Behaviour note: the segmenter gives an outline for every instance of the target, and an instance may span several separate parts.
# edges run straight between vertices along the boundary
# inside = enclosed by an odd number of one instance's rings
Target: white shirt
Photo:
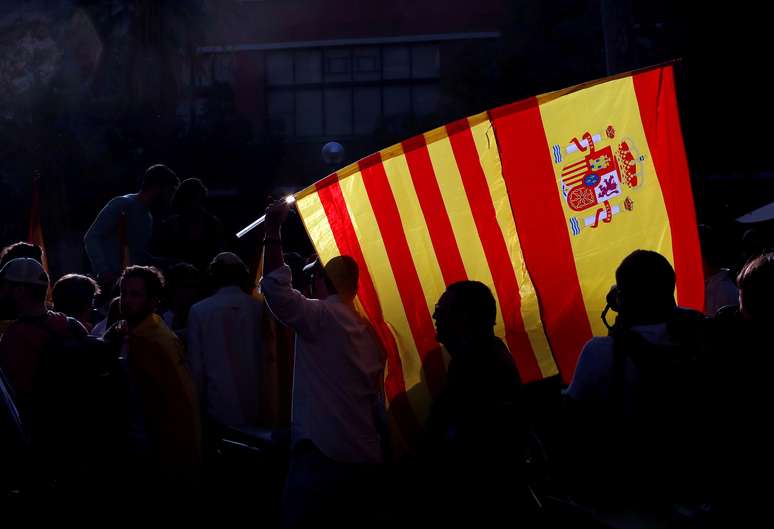
[[[609,399],[613,378],[614,350],[612,337],[593,337],[584,347],[579,357],[572,382],[565,393],[575,400],[600,402]],[[631,330],[639,334],[649,343],[660,345],[672,344],[667,331],[666,322],[657,324],[632,326]],[[624,360],[624,388],[634,388],[639,381],[639,371],[628,354]]]
[[[189,313],[187,334],[188,342],[188,363],[200,400],[201,406],[209,418],[222,425],[233,426],[257,426],[260,419],[260,399],[262,348],[261,328],[263,311],[263,304],[242,291],[238,286],[223,287],[212,296],[192,306]]]
[[[351,306],[335,295],[322,300],[308,299],[291,287],[291,269],[286,264],[261,279],[261,288],[271,310],[278,319],[296,331],[291,430],[293,443],[309,439],[326,457],[343,462],[375,463],[382,460],[379,436],[377,432],[376,415],[383,404],[381,391],[385,365],[384,353],[369,323]]]

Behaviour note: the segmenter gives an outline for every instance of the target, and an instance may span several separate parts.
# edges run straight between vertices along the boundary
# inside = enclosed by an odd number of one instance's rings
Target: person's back
[[[107,292],[112,286],[112,282],[126,264],[135,264],[144,265],[155,264],[159,259],[151,255],[149,250],[153,229],[153,218],[151,212],[156,206],[168,203],[179,183],[177,176],[168,167],[161,165],[152,165],[144,174],[139,192],[113,198],[99,213],[84,237],[84,244],[94,274],[98,276]],[[124,244],[128,255],[124,256]],[[126,256],[128,263],[123,262]]]
[[[97,375],[94,360],[99,361],[99,354],[91,356],[92,350],[85,347],[86,331],[76,320],[46,309],[45,300],[48,287],[48,277],[41,264],[33,259],[22,258],[10,261],[2,270],[4,297],[8,298],[17,317],[0,339],[0,367],[13,387],[21,418],[30,437],[32,450],[41,470],[48,476],[62,480],[74,477],[73,471],[87,464],[88,455],[83,440],[89,438],[91,411],[88,392]]]
[[[45,364],[53,360],[45,357],[56,346],[56,342],[68,338],[86,335],[86,331],[74,320],[61,313],[49,311],[38,317],[22,317],[12,323],[0,340],[0,364],[15,389],[17,402],[23,416],[33,414],[34,404],[37,400],[35,396],[44,382],[41,377],[41,370],[46,368]],[[29,422],[31,417],[24,417]]]
[[[449,505],[444,510],[450,522],[474,519],[495,519],[503,514],[512,507],[522,521],[526,515],[527,485],[522,466],[527,425],[522,399],[520,375],[509,350],[494,334],[496,303],[490,289],[480,282],[464,281],[449,285],[436,306],[434,314],[438,341],[445,346],[450,356],[446,385],[433,403],[422,440],[420,454],[430,483],[424,486],[436,492],[430,496],[439,510],[441,505]]]
[[[616,273],[617,285],[608,297],[609,305],[619,313],[609,337],[593,338],[581,352],[573,379],[567,391],[568,416],[571,421],[567,443],[571,453],[572,480],[578,493],[600,506],[649,510],[667,508],[675,501],[700,501],[708,497],[700,473],[707,442],[701,431],[707,426],[705,413],[711,400],[702,342],[703,317],[699,313],[676,308],[674,301],[674,272],[667,260],[655,253],[638,250],[624,260]]]
[[[225,253],[217,255],[210,266],[210,276],[219,287],[214,295],[192,306],[188,317],[188,345],[187,358],[205,416],[218,426],[257,426],[261,419],[261,405],[259,397],[262,384],[261,377],[262,348],[261,326],[263,314],[263,304],[243,291],[240,285],[245,283],[249,271],[235,254]]]
[[[0,340],[0,365],[16,391],[17,404],[24,414],[31,411],[34,400],[34,393],[40,383],[41,369],[49,360],[47,353],[57,342],[76,334],[86,334],[84,329],[78,323],[64,315],[50,311],[46,308],[45,301],[49,285],[48,276],[39,262],[30,258],[17,258],[8,262],[0,271],[3,278],[2,285],[3,298],[7,301],[15,319],[8,327]]]
[[[290,208],[284,200],[267,207],[263,275],[261,289],[269,308],[279,321],[296,331],[292,415],[292,452],[283,503],[283,523],[288,527],[336,524],[341,527],[360,526],[380,517],[382,445],[385,417],[383,383],[386,356],[369,322],[359,315],[354,304],[358,286],[358,265],[351,256],[337,256],[319,270],[313,283],[313,294],[321,299],[310,299],[293,289],[291,270],[283,261],[279,228],[287,217]]]
[[[768,253],[752,260],[744,266],[738,277],[740,292],[740,307],[723,311],[713,320],[709,340],[714,350],[715,381],[722,393],[715,406],[715,421],[718,427],[716,435],[723,450],[722,455],[714,465],[723,477],[719,484],[719,501],[724,519],[735,522],[756,520],[768,514],[768,488],[762,485],[774,468],[774,437],[768,419],[774,401],[770,389],[769,373],[774,366],[774,358],[771,354],[771,328],[774,321],[774,253]]]
[[[324,453],[337,460],[357,462],[378,462],[382,459],[380,440],[374,418],[374,411],[381,397],[378,393],[384,370],[384,358],[370,324],[336,296],[323,300],[310,300],[307,309],[311,325],[298,326],[288,323],[296,332],[292,426],[293,437],[297,439],[312,438]],[[267,293],[270,308],[274,309],[271,296]]]
[[[117,274],[123,266],[122,245],[126,245],[129,254],[128,258],[131,263],[148,264],[147,248],[151,241],[153,226],[153,218],[149,210],[139,199],[136,193],[113,197],[101,211],[85,235],[85,247],[94,273],[99,276],[111,273]]]
[[[379,508],[380,464],[383,460],[384,400],[382,391],[385,357],[370,324],[356,312],[349,299],[334,295],[320,299],[308,299],[291,288],[291,271],[286,266],[264,275],[261,284],[269,308],[276,317],[295,331],[295,353],[293,377],[291,428],[292,454],[283,507],[287,527],[306,527],[321,520],[336,521],[343,527],[356,526]]]
[[[383,404],[381,391],[385,360],[383,351],[369,322],[357,313],[349,298],[338,294],[328,295],[321,299],[309,299],[291,288],[291,270],[284,265],[263,277],[261,287],[270,309],[277,318],[296,332],[292,414],[291,426],[294,442],[309,438],[327,456],[339,461],[376,463],[382,459],[379,435],[374,413]]]
[[[510,444],[512,449],[518,443],[523,442],[523,438],[504,438],[503,434],[512,427],[523,428],[524,419],[522,415],[520,377],[510,353],[500,338],[494,338],[490,341],[481,341],[470,351],[477,357],[474,362],[467,359],[451,359],[448,370],[446,387],[433,406],[427,427],[438,440],[463,457],[474,459],[478,457],[487,458],[495,453],[497,446]]]

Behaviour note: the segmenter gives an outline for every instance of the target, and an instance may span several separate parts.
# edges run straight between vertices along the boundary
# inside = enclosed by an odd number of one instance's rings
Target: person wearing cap
[[[17,258],[26,257],[34,259],[40,263],[44,262],[42,248],[37,245],[24,242],[16,242],[4,248],[0,252],[0,270],[10,261]],[[15,319],[14,311],[11,302],[0,295],[0,337]],[[2,277],[0,277],[0,282],[2,281]]]
[[[48,310],[46,306],[46,298],[49,286],[49,277],[39,262],[31,258],[18,258],[10,261],[0,270],[2,281],[0,297],[9,302],[16,319],[7,329],[0,339],[0,367],[10,381],[16,393],[17,402],[23,419],[29,420],[33,414],[34,393],[41,388],[36,384],[43,360],[43,355],[53,340],[87,335],[86,331],[77,321],[62,314]]]
[[[362,516],[373,516],[379,500],[379,464],[383,462],[381,426],[384,416],[383,380],[386,356],[370,323],[358,313],[354,305],[359,275],[357,263],[351,256],[341,256],[331,259],[313,279],[312,292],[317,299],[310,299],[293,289],[291,270],[284,262],[281,245],[281,226],[287,217],[290,206],[283,200],[270,205],[266,212],[264,250],[264,271],[261,287],[269,308],[279,321],[293,329],[296,334],[291,428],[292,452],[283,505],[283,516],[286,526],[295,527],[312,523],[324,525],[323,519],[346,525],[364,522]]]
[[[122,252],[122,241],[127,245],[129,264],[138,265],[164,264],[164,260],[150,254],[150,246],[153,230],[153,222],[152,209],[168,207],[180,181],[174,172],[165,165],[157,164],[147,169],[142,179],[140,192],[115,197],[102,209],[84,237],[84,245],[94,273],[99,279],[104,289],[108,292],[124,266]]]
[[[222,427],[257,427],[261,420],[261,405],[259,397],[261,389],[262,338],[261,331],[263,304],[244,291],[249,281],[249,272],[242,260],[234,253],[226,252],[217,255],[210,264],[208,273],[216,290],[213,295],[193,305],[190,310],[188,320],[188,362],[200,401],[206,424],[216,430]]]

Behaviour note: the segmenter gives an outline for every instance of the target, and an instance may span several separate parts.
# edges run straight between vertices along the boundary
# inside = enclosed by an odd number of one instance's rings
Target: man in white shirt
[[[270,309],[276,318],[296,332],[291,430],[293,447],[283,509],[285,526],[327,525],[322,520],[335,521],[339,526],[358,520],[358,512],[370,512],[369,501],[379,500],[372,481],[382,457],[379,421],[384,414],[383,383],[385,355],[369,322],[356,311],[354,304],[358,281],[358,266],[350,256],[340,256],[328,262],[313,284],[313,294],[319,299],[310,299],[293,289],[290,269],[283,261],[279,228],[287,217],[289,206],[283,201],[273,203],[267,210],[264,265],[261,287]]]
[[[209,266],[209,274],[217,289],[215,294],[192,306],[188,318],[188,361],[203,412],[209,423],[218,427],[231,426],[235,427],[258,426],[261,418],[260,407],[261,368],[262,354],[261,327],[263,305],[243,290],[249,275],[246,265],[235,254],[226,252],[217,255]]]

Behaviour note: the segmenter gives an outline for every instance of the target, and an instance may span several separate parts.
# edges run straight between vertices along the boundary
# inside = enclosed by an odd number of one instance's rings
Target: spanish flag
[[[323,262],[343,253],[354,257],[361,269],[358,304],[373,324],[389,355],[384,388],[399,422],[421,424],[445,380],[446,355],[436,340],[431,313],[448,284],[465,279],[481,281],[491,288],[498,305],[496,332],[507,344],[525,382],[560,374],[565,381],[570,381],[581,348],[592,336],[607,334],[600,317],[617,266],[626,255],[638,248],[658,251],[672,262],[677,272],[677,298],[680,305],[700,309],[703,305],[703,279],[693,199],[679,120],[672,65],[663,65],[538,96],[454,122],[380,151],[329,176],[296,195],[298,211]]]

